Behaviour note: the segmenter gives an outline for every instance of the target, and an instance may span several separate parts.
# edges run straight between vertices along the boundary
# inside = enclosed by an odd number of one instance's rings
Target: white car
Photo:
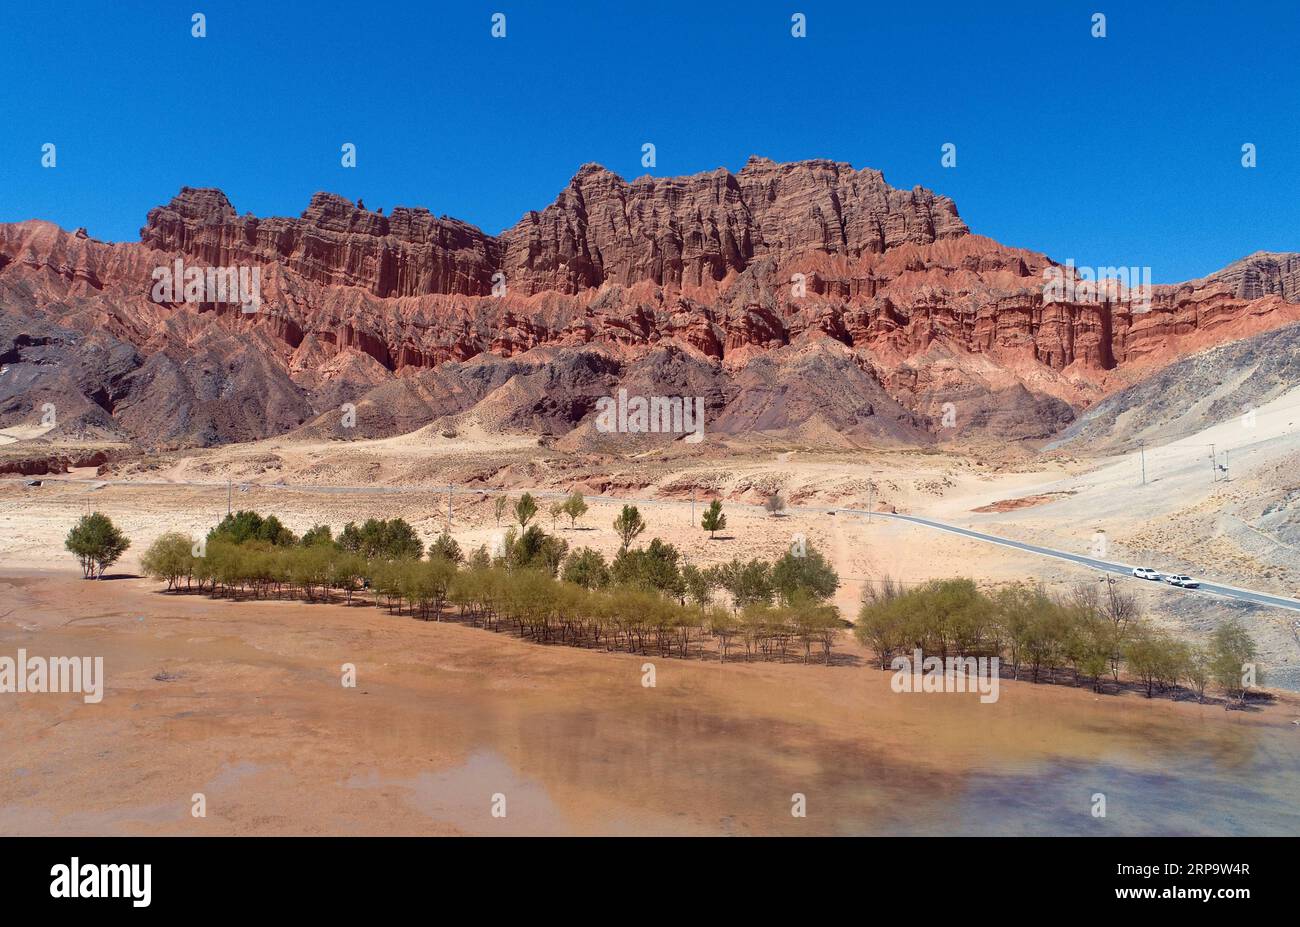
[[[1165,581],[1170,584],[1184,588],[1198,588],[1200,583],[1191,577],[1183,574],[1173,574],[1165,577]]]
[[[1162,578],[1160,573],[1152,568],[1144,567],[1135,567],[1132,571],[1132,576],[1146,580],[1159,580]]]

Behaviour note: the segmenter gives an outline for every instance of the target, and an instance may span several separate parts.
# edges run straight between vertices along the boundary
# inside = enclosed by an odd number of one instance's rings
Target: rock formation
[[[35,220],[0,226],[0,426],[28,421],[45,400],[64,409],[61,428],[146,442],[212,444],[276,434],[307,425],[342,402],[371,402],[376,433],[393,433],[473,409],[500,426],[562,433],[589,416],[596,397],[626,381],[676,396],[691,388],[708,393],[711,419],[723,432],[797,431],[803,423],[865,440],[919,441],[954,437],[1047,438],[1089,405],[1188,354],[1300,321],[1300,255],[1258,252],[1202,280],[1154,288],[1148,305],[1123,292],[1102,300],[1047,298],[1043,274],[1060,269],[1046,256],[970,234],[951,200],[923,189],[894,190],[877,171],[821,160],[781,164],[753,157],[741,171],[627,181],[596,165],[584,165],[552,204],[495,237],[461,221],[411,208],[372,211],[333,194],[317,193],[299,218],[240,217],[222,191],[188,188],[149,213],[138,243],[109,244]],[[260,267],[262,305],[256,313],[215,302],[155,302],[151,275],[179,258],[188,265]],[[941,423],[948,402],[961,410],[953,427]]]

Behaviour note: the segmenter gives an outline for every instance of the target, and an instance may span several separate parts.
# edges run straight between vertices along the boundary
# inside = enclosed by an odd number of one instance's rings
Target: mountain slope
[[[1133,449],[1140,440],[1154,445],[1201,431],[1213,425],[1239,418],[1245,436],[1255,424],[1250,413],[1300,385],[1300,325],[1295,324],[1213,348],[1172,363],[1140,382],[1103,400],[1070,425],[1049,448],[1102,453]]]

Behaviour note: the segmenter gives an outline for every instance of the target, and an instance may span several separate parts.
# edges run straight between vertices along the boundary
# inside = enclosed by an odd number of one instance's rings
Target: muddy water
[[[103,655],[108,689],[98,706],[70,694],[0,694],[0,833],[809,834],[1300,834],[1300,728],[1294,703],[1255,715],[1054,687],[1007,684],[995,705],[968,695],[904,695],[890,692],[887,673],[859,666],[729,665],[541,647],[454,623],[424,623],[363,607],[227,602],[159,595],[149,583],[127,580],[92,583],[56,574],[0,577],[0,654]],[[344,662],[357,667],[356,688],[339,683]],[[641,686],[643,662],[656,665],[656,687]],[[793,794],[805,795],[807,816],[791,816]],[[1105,795],[1106,817],[1091,814],[1097,792]],[[194,817],[194,795],[202,793],[206,815]]]

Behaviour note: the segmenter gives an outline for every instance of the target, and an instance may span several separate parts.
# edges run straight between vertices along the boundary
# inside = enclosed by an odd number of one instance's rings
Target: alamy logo
[[[891,680],[891,690],[896,693],[953,693],[980,692],[980,702],[986,704],[998,702],[1000,688],[1000,659],[996,657],[923,657],[921,649],[916,649],[911,657],[899,656],[891,660],[891,667],[895,672]]]
[[[216,267],[185,266],[179,257],[173,264],[156,267],[152,273],[154,284],[150,297],[157,303],[193,303],[238,304],[245,313],[256,313],[261,306],[260,284],[260,266]]]
[[[90,704],[98,704],[103,698],[103,657],[28,657],[26,649],[18,649],[16,658],[0,655],[0,694],[25,693],[82,693],[84,702]]]
[[[57,864],[51,868],[50,874],[53,878],[50,887],[50,896],[56,898],[131,898],[133,906],[139,908],[148,907],[151,902],[151,864],[81,864],[78,857],[71,857],[70,864]]]
[[[1136,267],[1104,267],[1076,266],[1073,259],[1068,259],[1064,265],[1047,267],[1043,272],[1043,297],[1045,303],[1066,302],[1089,304],[1129,302],[1134,313],[1150,311],[1152,294],[1151,270],[1150,266]]]
[[[627,389],[619,389],[616,397],[602,397],[597,400],[596,430],[602,433],[672,433],[687,434],[686,442],[697,443],[704,438],[704,397],[628,396]]]

